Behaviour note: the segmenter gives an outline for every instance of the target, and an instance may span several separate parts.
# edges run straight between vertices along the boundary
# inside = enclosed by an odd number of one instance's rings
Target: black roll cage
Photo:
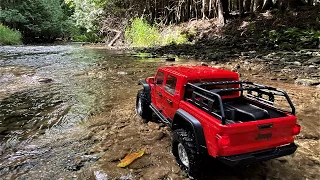
[[[226,124],[226,120],[225,113],[221,96],[217,93],[226,92],[232,92],[239,91],[241,97],[244,97],[244,91],[248,91],[246,97],[250,99],[279,110],[291,113],[291,114],[295,115],[296,111],[294,106],[292,102],[287,93],[283,90],[268,86],[266,86],[247,81],[221,81],[217,82],[212,82],[190,83],[185,84],[185,92],[188,88],[192,88],[193,90],[191,99],[185,96],[184,99],[201,108],[207,112],[216,116],[220,118],[224,126]],[[285,97],[287,101],[291,108],[291,112],[278,108],[273,105],[274,101],[274,95]],[[200,86],[217,85],[227,85],[229,84],[238,84],[241,86],[238,88],[226,88],[220,89],[206,90]],[[218,104],[221,114],[212,111],[214,104]],[[263,95],[268,97],[268,99],[263,98]],[[255,95],[251,92],[256,92],[257,95]]]

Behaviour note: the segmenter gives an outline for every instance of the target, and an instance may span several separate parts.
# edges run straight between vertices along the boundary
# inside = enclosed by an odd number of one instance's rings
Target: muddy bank
[[[19,137],[17,143],[12,146],[7,146],[1,154],[0,175],[5,179],[15,178],[20,179],[74,179],[147,179],[187,179],[186,175],[177,166],[171,152],[171,132],[166,126],[152,122],[146,124],[135,114],[135,100],[137,91],[142,87],[137,86],[137,80],[153,75],[159,66],[168,65],[185,65],[200,64],[195,60],[177,58],[175,62],[166,62],[164,58],[135,57],[120,51],[107,51],[103,49],[91,49],[75,47],[57,52],[51,46],[53,53],[35,53],[31,55],[25,54],[21,57],[6,52],[0,55],[7,58],[1,61],[1,78],[6,80],[1,89],[10,88],[10,91],[1,91],[1,106],[6,107],[6,111],[1,112],[1,122],[8,118],[12,123],[11,115],[20,112],[22,120],[26,119],[26,125],[32,121],[41,124],[47,124],[44,129],[40,128],[29,129],[25,128],[11,131],[3,137],[5,142],[13,135]],[[212,167],[208,167],[208,179],[319,179],[320,164],[319,143],[319,109],[320,103],[319,88],[295,85],[293,80],[269,80],[273,74],[266,71],[261,71],[258,63],[243,59],[244,63],[238,65],[237,61],[214,62],[213,66],[239,71],[243,79],[249,79],[261,83],[278,87],[287,91],[296,105],[299,121],[302,126],[302,134],[297,137],[299,148],[294,155],[252,165],[246,168],[229,168],[214,162]],[[146,154],[126,168],[120,168],[116,167],[120,159],[129,153],[143,149],[147,149]],[[25,72],[31,79],[44,78],[49,78],[54,81],[45,83],[37,81],[33,84],[25,81],[23,76],[13,72]],[[35,133],[36,137],[27,135],[29,131]],[[12,78],[7,80],[9,74],[17,74]],[[23,118],[25,113],[29,114],[28,118]],[[34,57],[29,62],[26,57]],[[28,103],[25,99],[29,99],[33,103]],[[14,50],[6,49],[6,51],[16,52]],[[278,67],[270,65],[270,69]],[[39,91],[29,91],[35,89]]]

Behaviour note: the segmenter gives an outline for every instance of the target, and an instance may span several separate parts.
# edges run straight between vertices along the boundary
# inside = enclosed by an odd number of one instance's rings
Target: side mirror
[[[155,84],[154,78],[152,77],[148,78],[146,80],[148,84]]]

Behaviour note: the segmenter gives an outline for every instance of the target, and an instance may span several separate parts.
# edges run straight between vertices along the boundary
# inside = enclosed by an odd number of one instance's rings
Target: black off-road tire
[[[152,111],[149,106],[151,102],[150,97],[147,93],[142,90],[139,90],[137,94],[136,103],[136,111],[139,116],[145,121],[143,122],[148,122],[152,120]],[[141,101],[141,110],[139,110],[139,101]]]
[[[185,129],[178,129],[173,131],[172,150],[172,152],[175,157],[177,162],[181,169],[187,173],[190,179],[201,179],[203,176],[203,168],[202,170],[203,164],[203,158],[204,156],[200,154],[197,148],[195,141],[194,135],[189,130]],[[188,158],[189,164],[189,166],[186,166],[182,161],[179,156],[178,149],[179,144],[183,145],[184,148]]]

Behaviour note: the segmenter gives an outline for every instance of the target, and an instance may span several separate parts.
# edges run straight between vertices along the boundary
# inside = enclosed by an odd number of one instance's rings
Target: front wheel
[[[203,163],[202,165],[203,160],[196,146],[194,136],[190,131],[183,129],[178,129],[174,131],[173,131],[172,152],[175,157],[178,164],[182,170],[186,172],[191,179],[198,178],[202,176],[203,169],[202,168]]]
[[[152,112],[149,106],[150,105],[150,101],[148,96],[143,90],[139,90],[137,95],[136,102],[136,113],[146,122],[150,121],[152,117]]]

